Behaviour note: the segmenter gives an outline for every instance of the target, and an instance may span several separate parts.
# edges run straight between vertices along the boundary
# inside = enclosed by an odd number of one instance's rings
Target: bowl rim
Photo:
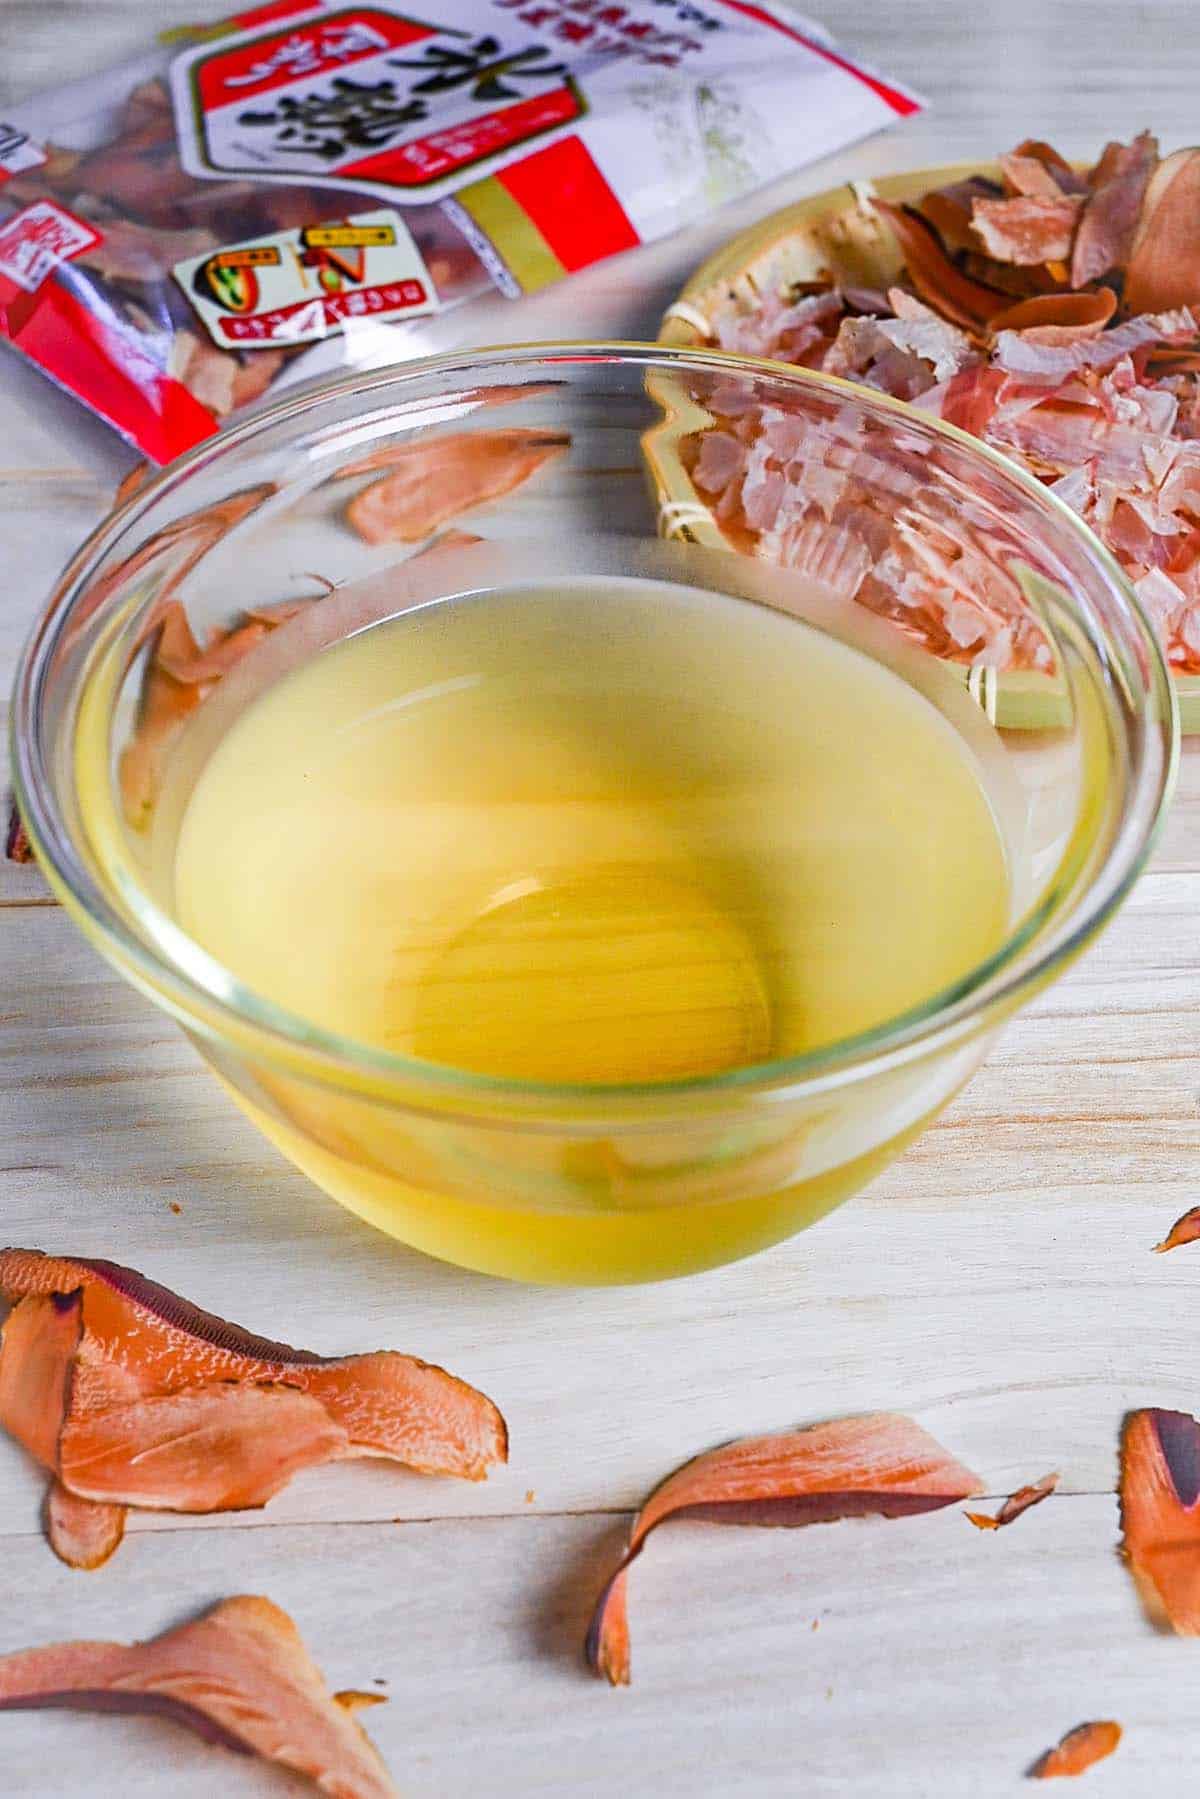
[[[489,345],[458,350],[302,385],[289,395],[252,410],[153,474],[95,527],[66,565],[19,655],[9,737],[15,796],[41,867],[68,914],[116,969],[192,1031],[330,1085],[442,1112],[457,1102],[488,1110],[504,1105],[518,1112],[558,1103],[579,1114],[640,1105],[656,1120],[675,1102],[814,1097],[947,1048],[1011,1014],[1076,957],[1123,901],[1154,849],[1170,799],[1179,760],[1179,712],[1174,686],[1156,634],[1117,560],[1065,503],[1029,474],[971,434],[857,383],[767,358],[615,339]],[[945,440],[1026,494],[1081,546],[1123,604],[1146,659],[1145,694],[1135,709],[1142,755],[1131,762],[1129,792],[1103,859],[1063,913],[1070,926],[1021,965],[1043,908],[1018,921],[995,951],[949,987],[869,1029],[812,1050],[721,1072],[650,1083],[560,1084],[486,1075],[389,1052],[312,1024],[261,996],[203,953],[224,978],[218,985],[202,981],[132,931],[90,874],[63,826],[39,736],[42,688],[50,659],[96,567],[142,513],[204,465],[290,420],[352,395],[368,406],[381,392],[437,377],[465,379],[502,366],[527,369],[610,362],[663,374],[690,369],[745,379],[758,378],[838,397]],[[1149,770],[1139,766],[1156,725],[1164,741],[1161,762]],[[121,594],[117,590],[89,618],[89,632],[98,631]],[[1135,793],[1147,811],[1140,826],[1133,817]]]

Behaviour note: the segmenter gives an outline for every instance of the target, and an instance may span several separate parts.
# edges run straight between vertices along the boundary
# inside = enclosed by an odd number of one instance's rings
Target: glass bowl
[[[1143,866],[1169,793],[1178,743],[1174,696],[1155,637],[1116,565],[1062,502],[973,439],[883,396],[805,371],[723,355],[627,345],[569,344],[460,353],[297,392],[209,441],[147,482],[89,539],[69,567],[22,657],[12,721],[16,792],[39,860],[71,919],[123,976],[176,1019],[233,1098],[286,1157],[361,1218],[436,1257],[516,1279],[587,1284],[657,1279],[714,1266],[788,1237],[843,1201],[904,1149],[969,1078],[1004,1021],[1062,971],[1109,917]],[[985,776],[1012,870],[1011,914],[1000,947],[947,988],[855,1035],[774,1060],[641,1084],[561,1083],[474,1073],[344,1038],[253,990],[183,932],[172,914],[172,851],[184,804],[207,759],[254,696],[327,646],[406,608],[525,579],[652,580],[659,594],[701,588],[792,614],[883,664],[934,707]],[[424,490],[421,504],[476,541],[369,543],[347,524],[346,500],[428,435],[497,432],[545,433],[561,451],[530,480],[455,519],[453,496]],[[272,623],[231,671],[194,689],[190,720],[155,739],[152,778],[131,799],[128,756],[154,709],[147,674],[166,616],[182,605],[197,643],[254,615]],[[813,531],[770,542],[749,529],[737,495],[704,488],[706,436],[751,439],[769,423],[804,451],[790,478],[812,501]],[[930,544],[1009,614],[985,642],[932,626],[914,595],[928,587]],[[917,560],[863,585],[854,519]],[[300,594],[313,599],[285,622],[264,609]]]

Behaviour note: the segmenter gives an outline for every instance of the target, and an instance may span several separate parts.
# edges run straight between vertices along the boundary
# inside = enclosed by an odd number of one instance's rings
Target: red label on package
[[[55,202],[45,200],[32,203],[0,226],[0,277],[5,277],[30,294],[36,292],[57,267],[102,241],[101,234]]]
[[[342,173],[356,183],[384,179],[403,188],[418,188],[529,141],[578,117],[579,101],[571,90],[562,88],[515,106],[502,113],[492,114],[412,140],[399,149],[343,166]]]
[[[291,25],[228,50],[213,52],[195,66],[196,92],[206,115],[312,78],[336,74],[371,58],[435,34],[439,28],[374,9],[355,9],[303,26]]]
[[[515,153],[583,117],[587,108],[567,61],[523,19],[495,14],[485,1],[469,29],[422,20],[379,7],[349,7],[204,47],[181,58],[172,71],[182,157],[193,171],[354,186],[386,194],[399,189],[433,199],[452,191],[466,172]]]

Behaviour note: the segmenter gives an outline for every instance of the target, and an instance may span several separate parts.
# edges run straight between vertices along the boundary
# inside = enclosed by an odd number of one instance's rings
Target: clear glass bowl
[[[298,393],[223,433],[148,482],[91,537],[68,568],[22,659],[13,712],[16,791],[39,859],[71,919],[122,975],[176,1019],[233,1097],[277,1147],[330,1194],[376,1226],[438,1257],[513,1278],[579,1283],[653,1280],[719,1264],[789,1236],[839,1203],[899,1154],[969,1078],[1004,1020],[1060,973],[1114,911],[1144,863],[1169,793],[1178,741],[1174,699],[1158,645],[1117,566],[1062,503],[973,439],[883,397],[809,372],[727,356],[598,343],[455,354]],[[513,572],[650,576],[792,611],[882,661],[923,693],[989,769],[1017,879],[1007,941],[951,989],[861,1035],[786,1060],[642,1086],[569,1086],[487,1077],[387,1053],[316,1027],[253,991],[186,936],[171,917],[170,850],[181,807],[207,756],[252,697],[326,644],[396,611],[398,579],[407,605],[512,579]],[[692,479],[705,435],[767,410],[803,434],[809,482],[846,470],[878,516],[904,519],[1010,597],[1012,637],[1041,647],[1024,669],[1002,666],[1006,652],[947,641],[895,606],[886,620],[834,559],[829,604],[816,610],[793,570],[772,562],[738,513]],[[364,543],[344,522],[351,466],[424,434],[534,427],[569,439],[569,448],[533,481],[460,521],[484,540],[395,570],[419,545]],[[139,717],[146,666],[167,602],[182,601],[197,640],[254,607],[329,587],[337,591],[265,637],[235,672],[212,685],[178,741],[163,745],[158,805],[134,816],[123,801],[120,766]]]

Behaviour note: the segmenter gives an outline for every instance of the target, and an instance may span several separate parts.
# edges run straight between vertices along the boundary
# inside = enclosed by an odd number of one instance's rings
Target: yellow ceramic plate
[[[886,289],[903,270],[903,258],[891,232],[870,203],[873,196],[902,205],[933,189],[978,174],[1000,180],[998,164],[963,164],[937,167],[829,189],[778,211],[732,239],[697,269],[664,316],[658,341],[674,347],[704,347],[712,341],[711,316],[736,296],[752,302],[758,294],[829,276],[848,284]],[[667,403],[665,425],[649,435],[647,457],[663,510],[663,531],[720,547],[725,543],[721,528],[691,482],[679,454],[679,440],[710,422],[701,409],[675,392]],[[997,682],[993,670],[963,670],[964,680],[997,723],[1020,728],[1055,723],[1063,703],[1052,682],[1033,674],[1003,674]],[[1175,677],[1185,730],[1200,730],[1200,676]]]

